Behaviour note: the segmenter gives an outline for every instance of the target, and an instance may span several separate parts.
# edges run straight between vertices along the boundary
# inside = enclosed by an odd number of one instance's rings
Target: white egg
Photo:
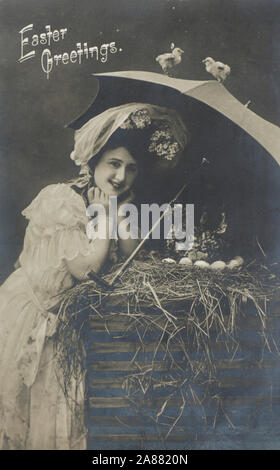
[[[177,262],[173,259],[169,258],[164,258],[166,259],[162,259],[162,262],[167,263],[175,263]]]
[[[195,262],[194,265],[198,267],[203,269],[211,267],[209,266],[211,265],[207,262],[202,260],[199,260]]]
[[[223,261],[220,260],[213,262],[210,267],[215,270],[222,270],[226,267],[226,263]]]
[[[185,265],[188,266],[192,266],[192,264],[193,264],[191,259],[187,257],[184,257],[180,259],[179,264]]]
[[[239,263],[237,264],[240,266],[244,263],[244,259],[240,256],[237,256],[232,260],[234,260]]]
[[[234,269],[239,267],[240,266],[237,260],[233,259],[228,263],[227,267],[230,269]]]

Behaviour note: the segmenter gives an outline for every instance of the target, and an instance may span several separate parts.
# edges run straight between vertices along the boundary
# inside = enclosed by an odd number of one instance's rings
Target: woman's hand
[[[79,254],[76,258],[67,261],[68,268],[71,274],[76,278],[80,280],[85,280],[90,271],[99,272],[104,264],[108,256],[111,242],[108,234],[109,232],[108,222],[109,202],[109,196],[107,195],[97,187],[91,187],[87,193],[88,197],[89,205],[98,204],[103,206],[106,212],[105,217],[98,214],[98,223],[94,228],[92,232],[86,232],[91,234],[89,242],[89,252],[87,256]],[[105,236],[92,236],[96,233],[97,235],[99,231]]]
[[[109,212],[109,195],[106,194],[101,190],[97,187],[93,187],[88,190],[87,196],[88,196],[89,205],[94,204],[99,204],[103,206],[107,216]]]

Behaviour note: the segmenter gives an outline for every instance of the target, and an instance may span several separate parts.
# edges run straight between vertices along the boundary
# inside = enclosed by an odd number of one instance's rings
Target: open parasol
[[[248,108],[239,101],[220,83],[215,80],[203,81],[199,81],[173,78],[157,73],[141,71],[122,71],[98,74],[93,74],[98,78],[99,84],[99,89],[96,98],[88,110],[68,126],[76,129],[82,126],[87,120],[101,112],[108,107],[117,106],[126,102],[140,100],[135,97],[141,95],[141,100],[146,99],[147,102],[155,102],[155,104],[166,104],[171,101],[171,105],[178,100],[180,94],[182,94],[206,104],[226,117],[243,129],[265,148],[272,157],[280,164],[280,128],[262,118]],[[144,81],[150,88],[149,92],[147,87],[143,86]],[[153,89],[157,89],[156,96],[153,96]]]
[[[280,185],[280,128],[263,119],[240,102],[220,83],[215,80],[205,81],[197,81],[173,78],[160,74],[142,71],[120,71],[93,75],[98,79],[98,89],[93,102],[86,111],[67,126],[77,130],[86,122],[106,109],[130,102],[145,102],[177,109],[185,119],[192,137],[191,144],[187,150],[188,172],[192,172],[192,163],[197,162],[194,166],[199,167],[202,157],[208,158],[213,164],[206,175],[196,178],[194,196],[195,202],[202,198],[202,205],[206,201],[215,206],[221,199],[225,199],[225,204],[230,215],[232,228],[238,247],[241,231],[245,242],[256,233],[266,247],[275,251],[276,243],[280,230],[279,209],[278,205]],[[174,183],[178,187],[184,176],[182,171]],[[210,182],[213,190],[206,189]]]

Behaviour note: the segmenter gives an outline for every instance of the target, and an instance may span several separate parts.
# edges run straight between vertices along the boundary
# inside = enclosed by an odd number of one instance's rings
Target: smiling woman
[[[108,203],[110,195],[117,196],[119,206],[133,200],[138,179],[160,157],[174,164],[187,143],[188,135],[184,123],[175,111],[140,103],[130,103],[119,107],[109,109],[89,121],[75,133],[75,147],[70,157],[81,167],[80,177],[67,183],[49,185],[42,190],[22,213],[29,221],[24,240],[24,247],[20,257],[20,266],[0,288],[0,449],[85,449],[86,445],[84,369],[71,375],[66,387],[64,381],[64,372],[72,358],[67,356],[67,364],[58,361],[55,345],[59,335],[57,309],[64,295],[78,280],[87,280],[90,273],[102,270],[107,262],[117,260],[119,255],[129,256],[139,241],[134,239],[111,240],[109,236],[99,239],[90,240],[87,236],[86,229],[89,220],[86,211],[89,204],[95,203],[104,205],[106,215],[97,220],[108,236]]]
[[[101,204],[105,209],[104,216],[98,215],[98,222],[93,232],[103,235],[94,239],[95,249],[91,257],[78,254],[76,258],[67,262],[68,270],[81,281],[90,271],[99,272],[106,261],[117,260],[116,255],[128,257],[137,246],[138,240],[130,235],[128,238],[118,237],[118,241],[112,240],[109,209],[109,195],[118,197],[118,215],[120,206],[133,201],[136,191],[141,199],[143,178],[147,184],[148,174],[153,172],[153,168],[159,159],[166,159],[170,167],[173,159],[177,159],[184,141],[180,145],[174,136],[175,133],[171,126],[172,120],[167,118],[169,111],[163,108],[147,105],[142,109],[144,105],[132,103],[121,107],[109,109],[84,125],[75,135],[75,148],[70,157],[83,166],[81,170],[86,176],[82,184],[82,193],[86,206]],[[119,228],[124,220],[125,216],[118,216],[117,221]],[[97,152],[100,138],[104,143],[103,147]],[[137,227],[130,227],[130,233],[138,233]],[[173,119],[180,119],[174,112],[170,111]],[[151,119],[151,112],[157,113],[157,119]],[[119,127],[111,134],[117,120]],[[73,188],[81,184],[74,181]],[[115,120],[110,120],[111,114],[115,115]],[[104,124],[99,129],[100,121]],[[149,112],[145,109],[150,106]],[[93,133],[97,138],[92,138]],[[91,232],[87,231],[88,237]],[[89,158],[90,153],[94,155]],[[101,120],[105,117],[105,122]]]
[[[72,275],[76,278],[82,280],[88,275],[89,271],[99,272],[111,251],[112,253],[114,241],[110,235],[109,197],[114,196],[118,198],[118,207],[133,200],[134,194],[132,190],[133,185],[138,174],[138,164],[136,160],[128,150],[124,147],[113,148],[118,143],[110,141],[107,145],[107,150],[103,151],[91,162],[90,177],[89,183],[93,185],[87,191],[85,198],[85,203],[93,207],[100,204],[104,209],[103,216],[98,215],[98,221],[97,230],[103,234],[102,239],[99,237],[94,239],[95,249],[90,257],[79,254],[72,260],[67,260],[67,265]],[[137,240],[130,238],[126,240],[120,239],[118,245],[120,255],[129,256],[137,244]],[[118,217],[118,223],[119,225],[124,217]]]
[[[129,190],[132,186],[138,173],[138,166],[135,159],[125,147],[119,147],[104,152],[95,167],[94,178],[95,183],[101,190],[110,195],[121,196],[125,191]]]

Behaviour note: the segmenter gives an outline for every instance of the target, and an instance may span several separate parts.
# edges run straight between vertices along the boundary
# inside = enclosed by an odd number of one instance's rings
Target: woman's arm
[[[99,272],[107,259],[109,253],[111,241],[109,235],[109,215],[108,211],[109,201],[108,197],[98,188],[91,188],[88,193],[89,204],[98,204],[104,206],[105,214],[98,217],[98,224],[94,228],[92,233],[90,229],[89,242],[90,254],[86,256],[79,255],[71,261],[67,261],[67,265],[70,272],[74,277],[80,280],[86,279],[88,274],[90,271]],[[96,235],[98,233],[101,235]]]
[[[110,248],[111,241],[108,236],[105,238],[97,238],[93,240],[89,240],[89,244],[90,252],[87,256],[79,255],[71,261],[67,260],[67,265],[70,272],[73,276],[79,280],[87,279],[87,274],[91,271],[98,273],[101,269],[107,259]],[[108,233],[109,221],[107,217],[104,219],[102,219],[98,225],[98,229],[99,227],[104,224],[104,228],[106,231],[106,236]]]
[[[138,234],[138,238],[130,238],[132,237],[126,238],[128,239],[122,237],[122,233],[123,231],[120,224],[125,220],[125,217],[121,216],[118,217],[119,237],[119,248],[122,255],[128,258],[135,249],[139,243],[140,241],[139,233],[139,229],[138,226],[129,229],[132,233],[136,233]]]

